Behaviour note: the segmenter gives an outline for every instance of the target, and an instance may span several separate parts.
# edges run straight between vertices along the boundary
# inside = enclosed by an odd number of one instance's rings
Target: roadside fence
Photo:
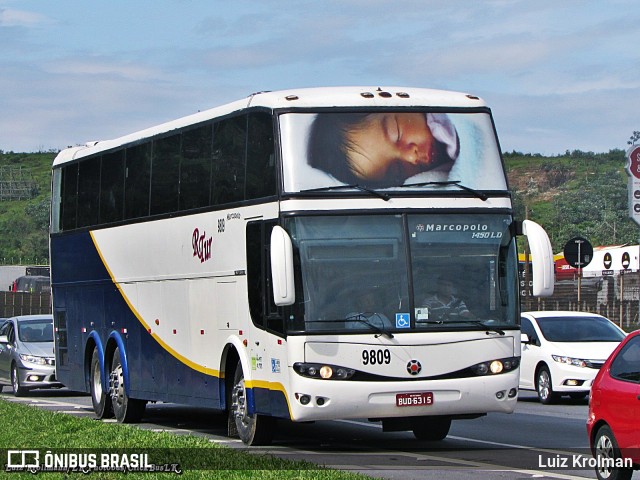
[[[634,272],[623,275],[587,278],[560,281],[555,283],[554,296],[538,298],[529,296],[525,290],[521,288],[521,307],[523,311],[532,310],[558,310],[583,311],[595,313],[605,316],[629,332],[640,328],[640,272]]]
[[[0,291],[0,318],[7,318],[20,315],[43,314],[48,314],[52,312],[51,301],[51,293],[45,293],[14,292],[6,291]]]

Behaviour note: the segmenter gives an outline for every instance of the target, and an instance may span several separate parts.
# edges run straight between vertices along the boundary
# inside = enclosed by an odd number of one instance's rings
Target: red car
[[[640,329],[628,335],[612,353],[598,373],[591,388],[587,426],[591,449],[595,462],[596,473],[599,479],[616,480],[631,478],[634,469],[640,468]]]

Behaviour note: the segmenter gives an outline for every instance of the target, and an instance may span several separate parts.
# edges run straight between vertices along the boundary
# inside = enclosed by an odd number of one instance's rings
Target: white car
[[[574,399],[584,398],[589,392],[593,381],[598,371],[612,352],[625,337],[625,332],[605,317],[593,313],[562,311],[535,311],[521,313],[521,343],[520,390],[535,390],[541,403],[548,404],[555,402],[562,395],[568,395]]]

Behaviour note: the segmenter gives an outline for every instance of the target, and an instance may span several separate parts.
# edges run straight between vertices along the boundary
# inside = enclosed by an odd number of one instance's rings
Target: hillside
[[[0,263],[5,265],[20,264],[48,264],[48,237],[51,165],[56,153],[5,153],[0,150],[0,172],[15,171],[16,167],[21,167],[23,176],[29,177],[33,186],[31,190],[31,198],[19,200],[0,200]],[[7,180],[7,175],[0,177],[0,182]]]
[[[607,153],[595,154],[591,152],[575,151],[552,157],[545,157],[538,155],[525,155],[515,152],[503,154],[510,186],[514,192],[517,218],[523,219],[527,217],[543,225],[549,234],[555,252],[561,252],[564,245],[571,237],[579,235],[589,239],[593,246],[637,243],[639,234],[638,226],[628,216],[627,175],[625,170],[626,156],[623,150],[612,150]]]
[[[586,237],[595,246],[638,242],[639,231],[637,225],[628,218],[626,161],[625,152],[621,150],[613,150],[607,153],[596,154],[589,152],[575,151],[552,157],[514,152],[503,154],[510,185],[514,192],[517,218],[522,219],[527,217],[543,225],[549,233],[555,252],[561,252],[567,240],[576,235]],[[50,168],[56,153],[17,153],[0,151],[0,173],[4,167],[21,167],[33,181],[32,198],[25,200],[1,200],[0,206],[0,264],[40,264],[48,261],[48,229],[50,190]]]

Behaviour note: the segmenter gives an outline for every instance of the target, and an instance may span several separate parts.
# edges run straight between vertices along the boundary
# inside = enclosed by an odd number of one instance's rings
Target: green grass
[[[280,479],[303,480],[361,480],[369,477],[362,475],[327,469],[311,463],[290,461],[257,452],[251,454],[214,444],[205,438],[191,435],[177,435],[165,432],[154,432],[137,428],[133,426],[102,422],[87,418],[80,418],[61,413],[48,411],[0,399],[0,449],[2,472],[7,461],[5,449],[21,449],[40,450],[42,465],[45,453],[49,450],[54,454],[62,454],[67,449],[80,449],[74,453],[96,453],[99,459],[100,454],[121,451],[129,453],[149,453],[150,464],[180,464],[184,473],[179,477],[170,473],[126,473],[126,479],[169,479],[174,478],[195,479],[204,478],[237,480],[242,479],[263,480]],[[29,473],[10,472],[5,478],[64,478],[83,477],[82,473],[40,473],[35,477]],[[92,472],[88,478],[94,479],[117,478],[122,477],[124,473],[104,472]]]

